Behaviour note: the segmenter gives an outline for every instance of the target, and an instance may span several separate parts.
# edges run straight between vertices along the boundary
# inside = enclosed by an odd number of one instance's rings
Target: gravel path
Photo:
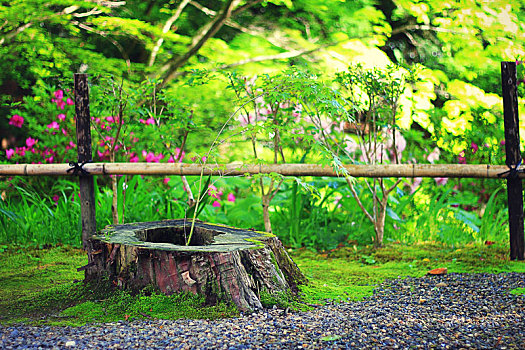
[[[518,287],[525,288],[525,274],[509,273],[505,274],[454,274],[393,280],[383,284],[372,296],[361,302],[338,303],[319,307],[312,311],[300,313],[274,309],[230,319],[216,321],[198,320],[182,320],[172,321],[162,320],[123,322],[79,327],[36,327],[26,326],[6,327],[0,326],[0,349],[38,348],[159,349],[249,349],[256,348],[279,349],[329,349],[352,348],[388,349],[423,348],[525,349],[525,296],[511,295],[508,291]]]

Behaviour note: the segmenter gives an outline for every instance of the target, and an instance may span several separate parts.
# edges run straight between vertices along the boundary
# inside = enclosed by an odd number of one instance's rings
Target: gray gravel
[[[242,316],[238,318],[215,321],[201,320],[155,320],[124,322],[78,327],[36,327],[23,325],[6,327],[0,326],[0,349],[43,348],[151,349],[251,349],[256,348],[279,349],[337,349],[342,348],[369,349],[443,348],[460,349],[464,348],[485,349],[525,349],[525,296],[512,295],[508,291],[518,287],[525,288],[525,274],[509,273],[505,274],[454,274],[401,279],[386,282],[375,291],[374,295],[360,302],[336,303],[323,306],[308,312],[290,312],[274,309]]]

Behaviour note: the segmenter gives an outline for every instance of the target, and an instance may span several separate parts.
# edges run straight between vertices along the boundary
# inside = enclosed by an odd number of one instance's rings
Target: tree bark
[[[278,238],[271,234],[205,223],[197,221],[191,244],[187,246],[183,245],[185,227],[189,233],[190,222],[182,220],[167,220],[161,221],[108,226],[91,240],[94,262],[86,271],[86,281],[94,281],[109,278],[112,283],[120,288],[137,291],[149,285],[155,286],[163,293],[189,292],[204,295],[208,304],[214,304],[221,300],[234,303],[241,311],[250,311],[262,308],[261,294],[298,293],[297,285],[307,283],[306,279],[288,255]]]
[[[222,11],[209,23],[203,27],[203,31],[196,36],[193,41],[187,52],[181,56],[169,62],[162,67],[161,72],[163,70],[161,87],[165,86],[167,82],[173,79],[175,71],[186,63],[190,57],[196,54],[205,43],[222,27],[224,23],[232,14],[232,12],[240,2],[240,0],[228,0],[228,1]]]

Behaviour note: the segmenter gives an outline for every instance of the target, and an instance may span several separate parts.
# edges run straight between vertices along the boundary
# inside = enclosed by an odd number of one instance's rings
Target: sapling
[[[202,164],[201,171],[198,182],[199,186],[198,191],[199,194],[196,199],[191,211],[187,212],[185,215],[192,214],[191,226],[190,227],[190,232],[186,240],[186,245],[190,244],[193,233],[194,233],[195,223],[199,213],[201,212],[209,197],[208,190],[211,178],[211,174],[208,178],[204,187],[203,186],[204,171],[212,153],[218,145],[224,142],[226,140],[219,140],[220,136],[224,133],[226,127],[231,121],[247,104],[260,97],[258,94],[243,103],[233,112],[223,124],[209,148],[205,156],[201,158]],[[208,169],[212,169],[208,167]]]
[[[319,145],[319,136],[318,131],[322,129],[320,125],[333,124],[325,117],[335,113],[347,115],[343,106],[345,102],[339,95],[316,76],[295,66],[281,73],[248,79],[234,74],[230,75],[230,85],[236,93],[240,101],[252,100],[250,110],[246,106],[240,116],[240,121],[251,142],[254,160],[258,162],[264,161],[257,148],[258,143],[266,144],[271,150],[273,156],[271,161],[275,164],[279,162],[286,163],[285,150],[303,154],[298,158],[304,160],[309,151],[315,151]],[[265,230],[271,233],[270,208],[270,203],[277,193],[284,180],[282,176],[275,174],[271,174],[266,182],[263,176],[255,177],[259,184],[262,202]]]
[[[407,84],[413,77],[409,72],[404,71],[398,67],[390,66],[383,70],[377,68],[368,70],[359,65],[337,74],[335,81],[348,92],[348,99],[352,106],[352,112],[358,122],[353,128],[357,135],[357,144],[354,139],[346,140],[345,148],[339,140],[324,138],[327,144],[333,144],[351,159],[358,155],[360,162],[370,164],[383,164],[389,162],[396,164],[401,162],[401,153],[405,147],[404,140],[396,125],[396,119],[400,106],[400,99],[406,88]],[[365,215],[374,226],[375,235],[374,242],[377,247],[382,246],[389,195],[396,189],[402,179],[397,179],[389,185],[387,180],[376,178],[363,180],[366,186],[372,195],[372,207],[367,209],[356,189],[354,181],[351,177],[345,176],[348,185],[357,203]]]

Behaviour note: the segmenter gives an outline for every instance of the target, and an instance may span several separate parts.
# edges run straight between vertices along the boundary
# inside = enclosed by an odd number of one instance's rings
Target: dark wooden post
[[[511,169],[515,167],[521,162],[520,147],[519,124],[517,90],[517,66],[516,62],[501,62],[502,84],[502,89],[504,113],[506,163]],[[523,191],[522,180],[516,176],[508,176],[507,181],[508,207],[509,217],[510,241],[510,256],[511,260],[524,260],[525,243],[524,242],[524,220]]]
[[[90,125],[89,92],[87,74],[74,74],[75,104],[78,159],[78,163],[83,163],[92,161],[92,151]],[[81,207],[82,235],[82,243],[84,250],[88,251],[89,260],[91,263],[91,255],[89,251],[88,241],[96,231],[95,199],[94,194],[94,181],[93,176],[87,175],[79,175]]]

